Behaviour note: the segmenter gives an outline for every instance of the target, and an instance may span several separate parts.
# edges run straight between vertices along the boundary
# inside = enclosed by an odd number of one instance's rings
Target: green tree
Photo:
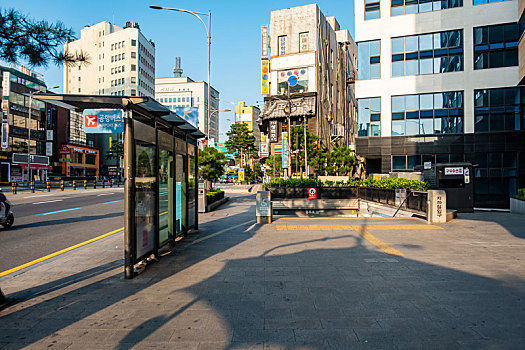
[[[306,141],[307,139],[307,149],[308,165],[311,173],[324,173],[324,167],[327,155],[326,151],[320,148],[318,142],[318,138],[316,135],[309,133],[307,128]],[[304,136],[304,128],[301,126],[291,127],[291,136],[290,140],[291,146],[291,150],[298,150],[299,152],[295,153],[290,165],[295,165],[296,169],[302,173],[305,168]]]
[[[220,152],[216,149],[212,147],[207,146],[199,152],[199,166],[200,164],[199,173],[200,177],[205,181],[205,188],[211,191],[213,182],[217,181],[224,172],[224,169],[228,162],[224,153]]]
[[[73,53],[67,51],[63,51],[64,44],[75,39],[73,29],[66,28],[63,23],[59,22],[53,24],[43,20],[39,21],[32,19],[25,15],[13,9],[0,10],[0,59],[10,63],[16,63],[20,60],[26,61],[32,66],[47,66],[49,61],[53,61],[57,64],[63,64],[70,65],[78,63],[88,63],[88,58],[87,54],[81,51]]]
[[[346,147],[335,147],[329,154],[327,158],[327,162],[326,171],[329,175],[335,175],[339,176],[346,175],[350,175],[356,163],[356,158],[352,155],[352,151]]]
[[[236,123],[231,125],[230,129],[227,133],[228,139],[225,143],[226,149],[227,147],[229,153],[236,154],[236,158],[238,158],[240,166],[243,167],[246,162],[245,160],[249,157],[254,158],[257,154],[257,149],[255,145],[256,140],[254,135],[252,131],[248,129],[247,125],[244,123]]]
[[[120,177],[122,173],[121,168],[121,160],[124,156],[124,145],[122,141],[121,140],[118,140],[111,142],[111,146],[109,150],[106,153],[106,159],[110,160],[112,159],[116,159],[117,161],[117,167],[120,179]]]
[[[282,171],[282,156],[280,155],[272,155],[266,159],[265,164],[267,166],[266,171],[266,175],[271,176],[269,177],[274,177],[274,170],[273,165],[275,160],[275,176],[276,178],[281,177]]]

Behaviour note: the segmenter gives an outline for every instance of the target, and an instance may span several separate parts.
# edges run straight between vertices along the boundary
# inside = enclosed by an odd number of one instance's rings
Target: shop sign
[[[268,157],[269,154],[268,149],[269,149],[269,145],[266,143],[261,143],[260,148],[259,157],[262,158]]]
[[[288,138],[288,132],[282,132],[282,167],[283,169],[287,169],[289,165],[289,157]]]
[[[272,143],[278,142],[278,129],[277,120],[270,120],[269,125],[269,141]]]
[[[2,95],[3,99],[7,99],[8,101],[10,94],[10,72],[6,71],[3,72],[2,87]]]
[[[46,133],[46,141],[52,141],[53,139],[53,130],[47,130]]]
[[[261,59],[263,60],[267,60],[268,58],[268,46],[269,48],[268,41],[268,25],[261,25]]]
[[[424,162],[424,170],[427,170],[432,168],[432,162]]]
[[[238,172],[238,181],[241,182],[245,180],[245,173],[244,168],[240,168]]]
[[[84,132],[89,133],[120,133],[124,132],[124,126],[123,111],[119,109],[87,109],[83,111],[84,125]]]
[[[269,60],[262,60],[261,63],[261,94],[264,95],[268,95],[269,93]]]
[[[464,180],[465,184],[471,183],[470,182],[470,173],[469,168],[465,168],[464,171]]]
[[[46,156],[52,156],[53,154],[53,143],[51,142],[46,142]]]
[[[9,132],[9,127],[8,123],[4,122],[2,122],[1,127],[1,148],[4,149],[8,148]]]
[[[71,150],[68,146],[64,145],[59,149],[59,154],[71,154]]]
[[[463,167],[447,167],[449,168],[445,168],[445,175],[462,175],[464,174]]]

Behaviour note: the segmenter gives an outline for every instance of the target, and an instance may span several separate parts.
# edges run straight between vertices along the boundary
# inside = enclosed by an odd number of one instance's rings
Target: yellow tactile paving
[[[349,230],[359,230],[360,227],[364,227],[368,230],[424,230],[441,229],[443,228],[436,225],[419,224],[405,225],[407,224],[391,225],[369,225],[365,224],[359,225],[290,225],[287,224],[283,225],[276,225],[276,229],[279,231],[287,231],[306,230],[329,231],[340,230],[344,231]]]
[[[405,224],[375,225],[369,225],[365,224],[357,225],[287,225],[276,225],[276,229],[279,231],[337,231],[356,231],[361,236],[386,254],[399,256],[403,256],[403,253],[385,243],[370,233],[369,230],[423,230],[442,229],[442,227],[436,225],[420,224],[415,224],[409,225]]]

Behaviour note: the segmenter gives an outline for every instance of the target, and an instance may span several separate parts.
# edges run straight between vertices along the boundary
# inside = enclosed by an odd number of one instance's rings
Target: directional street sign
[[[87,133],[120,133],[124,132],[124,128],[123,111],[116,109],[87,109],[83,111],[84,123],[84,131]]]

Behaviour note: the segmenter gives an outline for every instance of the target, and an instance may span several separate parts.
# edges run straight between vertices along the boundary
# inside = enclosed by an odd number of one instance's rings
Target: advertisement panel
[[[198,121],[198,107],[175,107],[175,111],[177,115],[195,127],[197,127]]]
[[[280,94],[284,94],[288,93],[288,89],[290,89],[290,93],[299,93],[308,92],[308,68],[298,68],[298,69],[282,71],[278,72],[277,79],[277,89]]]
[[[123,111],[118,109],[85,109],[83,112],[84,126],[83,128],[85,133],[120,133],[124,132],[124,128]]]
[[[52,156],[53,154],[53,143],[51,142],[46,142],[46,156]]]
[[[282,167],[283,169],[287,169],[289,164],[289,157],[288,138],[288,132],[282,132]]]
[[[244,168],[240,168],[238,171],[238,181],[240,182],[245,181],[245,173]]]
[[[267,60],[262,60],[261,63],[261,94],[264,95],[268,95],[269,93],[269,61]]]
[[[268,49],[269,45],[268,40],[268,25],[261,25],[261,59],[263,60],[267,60],[268,58]]]
[[[4,149],[8,148],[9,128],[9,127],[8,123],[4,122],[2,122],[1,129],[1,148]]]

